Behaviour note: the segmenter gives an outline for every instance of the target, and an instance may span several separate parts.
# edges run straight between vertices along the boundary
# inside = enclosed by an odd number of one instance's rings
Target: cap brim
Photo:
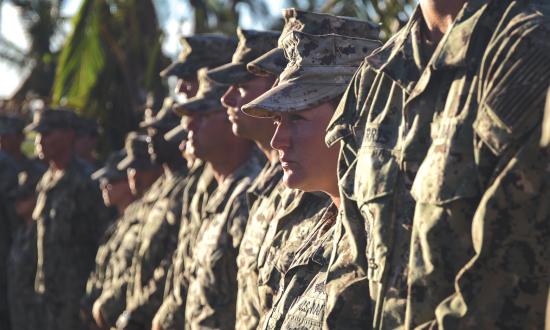
[[[30,132],[34,132],[41,133],[46,132],[52,129],[52,128],[46,125],[36,124],[31,123],[24,128],[24,132],[28,133]]]
[[[330,84],[324,84],[309,82],[292,81],[290,82],[285,82],[273,88],[251,102],[242,107],[242,111],[246,114],[255,117],[269,118],[281,113],[286,113],[297,112],[307,110],[329,101],[341,95],[347,87],[347,84],[338,83]]]
[[[196,77],[196,73],[201,67],[201,63],[193,63],[189,61],[185,62],[175,62],[170,65],[160,72],[160,76],[164,78],[174,76],[183,79],[188,79]]]
[[[186,115],[190,115],[198,113],[206,113],[210,112],[223,111],[224,108],[219,99],[200,97],[195,97],[190,99],[187,102],[175,105],[173,108],[174,112],[181,116]]]
[[[119,172],[123,170],[118,171],[104,167],[91,174],[92,181],[93,180],[98,180],[102,178],[105,178],[111,180],[125,178],[127,173]]]
[[[280,48],[275,48],[270,51],[259,57],[253,61],[247,64],[246,69],[251,73],[257,76],[270,76],[268,75],[279,76],[283,72],[288,62],[284,55],[284,50]]]
[[[187,131],[183,126],[179,125],[178,125],[164,135],[164,139],[169,142],[180,142],[186,139],[187,137]]]
[[[217,67],[207,72],[207,77],[213,81],[222,84],[230,85],[235,84],[244,83],[254,78],[254,75],[250,73],[247,69],[245,64],[241,63],[229,63],[224,65]]]

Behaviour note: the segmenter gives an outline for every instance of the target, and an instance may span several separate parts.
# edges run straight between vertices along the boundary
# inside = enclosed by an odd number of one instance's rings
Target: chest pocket
[[[412,186],[412,194],[417,203],[431,204],[441,206],[463,198],[474,198],[480,195],[480,191],[473,151],[472,140],[473,133],[469,125],[460,124],[459,119],[455,117],[445,117],[432,124],[432,144],[426,156],[419,169]]]
[[[357,160],[354,186],[357,203],[365,222],[365,230],[367,237],[366,257],[369,263],[368,276],[369,280],[379,282],[382,278],[386,265],[386,261],[393,243],[394,221],[390,221],[393,217],[395,188],[399,170],[393,149],[364,141],[363,146],[359,151]]]

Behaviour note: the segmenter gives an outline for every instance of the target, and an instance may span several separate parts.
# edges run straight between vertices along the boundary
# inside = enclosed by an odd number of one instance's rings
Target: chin
[[[303,177],[291,170],[289,170],[285,169],[284,172],[283,181],[288,188],[293,189],[304,190],[305,186],[304,182]]]

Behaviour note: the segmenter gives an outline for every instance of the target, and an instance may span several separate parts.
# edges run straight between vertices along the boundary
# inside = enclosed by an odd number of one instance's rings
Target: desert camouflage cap
[[[220,100],[227,89],[229,85],[218,83],[210,79],[208,75],[208,68],[199,69],[198,75],[199,83],[199,88],[196,95],[185,102],[174,106],[173,110],[180,115],[186,115],[198,112],[204,113],[207,112],[222,111],[224,108]]]
[[[285,23],[278,43],[278,47],[273,49],[247,64],[247,69],[252,73],[259,76],[272,75],[278,76],[284,69],[287,63],[282,45],[282,41],[289,32],[298,31],[310,34],[316,35],[335,34],[347,36],[379,40],[380,26],[370,22],[350,17],[338,16],[327,14],[304,11],[293,8],[283,9],[283,16]]]
[[[224,64],[231,60],[231,55],[234,52],[237,45],[237,38],[218,34],[198,34],[193,36],[183,37],[181,41],[183,49],[178,58],[178,60],[159,73],[163,77],[176,76],[183,79],[194,78],[198,70],[203,67],[207,67],[212,68]]]
[[[118,151],[111,153],[105,162],[105,165],[101,168],[94,172],[90,177],[94,180],[105,180],[109,181],[123,179],[127,177],[126,170],[118,170],[117,166],[127,155],[126,149],[123,149]]]
[[[127,136],[125,141],[125,145],[126,157],[120,161],[117,165],[117,170],[124,171],[128,169],[128,168],[132,168],[140,170],[144,170],[152,168],[157,166],[153,160],[149,152],[149,147],[148,136],[136,133],[137,132],[130,132]]]
[[[209,78],[217,82],[225,84],[236,84],[245,82],[255,77],[246,68],[247,64],[266,52],[276,47],[280,33],[275,31],[268,31],[248,30],[237,28],[237,34],[239,38],[239,43],[230,63],[221,66],[213,69],[208,72]]]
[[[173,113],[172,108],[174,102],[171,97],[166,97],[164,100],[163,105],[159,112],[153,117],[147,117],[138,125],[142,128],[154,128],[163,131],[167,131],[173,128],[178,125],[179,121],[179,117]]]
[[[243,112],[253,116],[264,117],[272,117],[274,112],[295,112],[309,109],[340,96],[345,90],[355,72],[365,57],[373,50],[382,44],[378,41],[368,39],[344,36],[334,34],[324,35],[313,35],[297,31],[291,31],[283,41],[284,51],[289,63],[281,75],[278,85],[248,104],[242,107]]]
[[[549,88],[547,95],[546,107],[545,108],[542,129],[541,147],[546,147],[550,146],[550,90]]]
[[[21,133],[25,126],[25,121],[21,117],[14,115],[0,115],[0,135],[14,134]]]
[[[28,132],[33,131],[41,133],[47,132],[56,129],[75,129],[78,118],[75,112],[67,109],[62,109],[49,108],[35,112],[32,123],[25,127],[25,131]]]
[[[181,120],[179,125],[175,127],[164,135],[164,139],[167,141],[172,142],[180,142],[186,140],[187,140],[187,135],[188,131],[186,127],[187,127],[187,122],[189,118],[190,117],[184,116],[182,116]]]

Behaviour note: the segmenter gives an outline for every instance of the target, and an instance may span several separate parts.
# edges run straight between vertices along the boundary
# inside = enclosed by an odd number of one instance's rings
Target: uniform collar
[[[398,32],[383,46],[373,52],[366,60],[370,67],[377,71],[382,71],[387,75],[401,87],[409,92],[413,89],[421,74],[423,69],[423,63],[420,47],[420,36],[422,20],[422,14],[418,5],[413,14],[406,25]]]
[[[441,41],[435,52],[430,66],[435,70],[450,68],[456,68],[465,67],[473,63],[478,61],[478,59],[470,55],[474,45],[472,42],[472,36],[477,27],[480,19],[491,1],[489,0],[471,0],[466,3],[464,7],[458,15],[450,29]]]

